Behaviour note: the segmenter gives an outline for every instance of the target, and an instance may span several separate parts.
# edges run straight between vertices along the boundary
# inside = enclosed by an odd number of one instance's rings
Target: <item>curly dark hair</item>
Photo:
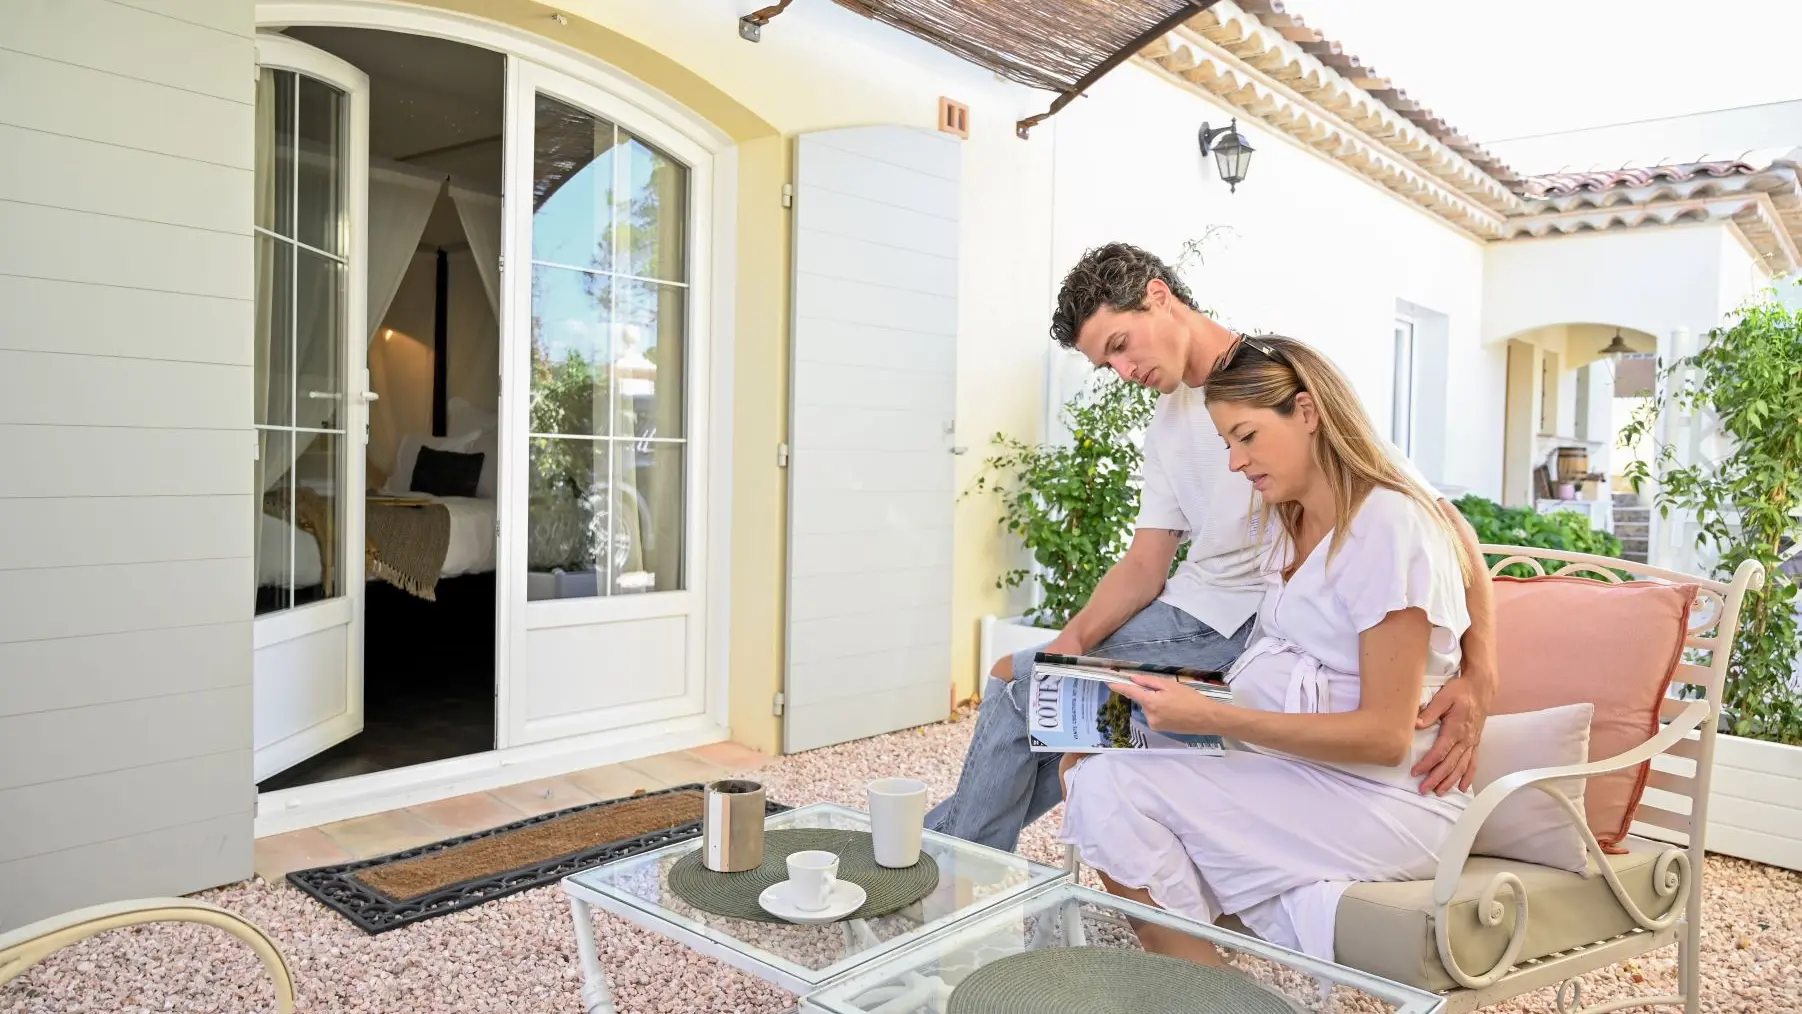
[[[1052,339],[1064,348],[1075,348],[1079,331],[1089,318],[1104,307],[1124,313],[1142,310],[1149,282],[1154,278],[1163,281],[1175,297],[1192,309],[1199,309],[1187,287],[1176,275],[1173,269],[1152,253],[1130,244],[1115,242],[1088,250],[1062,281],[1050,329]]]

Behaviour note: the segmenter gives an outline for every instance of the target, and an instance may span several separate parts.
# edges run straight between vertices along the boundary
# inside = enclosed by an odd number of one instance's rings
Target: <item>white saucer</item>
[[[759,895],[759,905],[768,912],[786,921],[798,924],[818,924],[839,920],[860,908],[867,899],[866,891],[856,883],[842,879],[836,881],[829,893],[827,906],[817,910],[803,910],[794,905],[789,895],[792,882],[785,880],[771,885]]]

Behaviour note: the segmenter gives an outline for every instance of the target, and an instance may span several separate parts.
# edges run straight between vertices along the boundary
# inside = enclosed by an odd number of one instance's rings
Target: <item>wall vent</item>
[[[968,138],[969,111],[967,106],[946,97],[940,97],[938,109],[938,129],[955,135],[964,139]]]

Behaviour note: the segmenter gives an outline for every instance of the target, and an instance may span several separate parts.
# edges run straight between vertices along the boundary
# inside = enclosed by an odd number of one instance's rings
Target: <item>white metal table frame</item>
[[[581,997],[587,1014],[616,1014],[611,984],[599,962],[592,909],[596,907],[803,997],[850,971],[1005,904],[1038,894],[1069,881],[1070,872],[926,829],[922,838],[948,844],[952,849],[986,851],[1049,874],[1038,883],[1031,879],[977,900],[936,921],[927,922],[886,942],[877,939],[864,920],[841,921],[848,949],[864,948],[825,968],[813,971],[777,955],[759,956],[729,942],[698,932],[669,910],[624,891],[596,888],[580,879],[614,864],[609,863],[567,876],[560,883],[570,903],[583,979]],[[833,803],[814,803],[768,817],[766,827],[807,826],[798,822],[822,814],[867,824],[869,814]],[[700,836],[613,861],[654,866],[669,856],[700,848]]]

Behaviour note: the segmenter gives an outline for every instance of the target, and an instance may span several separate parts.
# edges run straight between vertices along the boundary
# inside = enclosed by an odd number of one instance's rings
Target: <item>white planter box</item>
[[[1033,626],[1027,623],[1020,617],[1000,617],[986,615],[981,619],[979,648],[980,676],[985,679],[996,661],[1020,651],[1041,646],[1058,635],[1058,630]]]
[[[1802,872],[1802,748],[1726,735],[1717,737],[1706,841],[1707,850]]]

